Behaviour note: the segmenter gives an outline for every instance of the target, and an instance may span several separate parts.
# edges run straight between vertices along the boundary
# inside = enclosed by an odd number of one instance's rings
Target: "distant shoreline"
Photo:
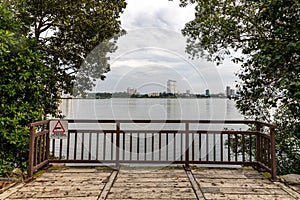
[[[81,100],[85,99],[89,99],[91,100],[96,99],[234,99],[236,98],[220,97],[118,97],[102,98],[96,98],[88,97],[84,98],[70,97],[62,97],[58,99],[72,99],[76,100],[83,99]]]

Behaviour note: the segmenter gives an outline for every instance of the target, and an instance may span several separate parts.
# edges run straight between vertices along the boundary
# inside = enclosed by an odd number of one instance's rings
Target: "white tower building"
[[[177,82],[174,80],[168,80],[167,85],[167,93],[169,93],[176,94],[177,92]]]

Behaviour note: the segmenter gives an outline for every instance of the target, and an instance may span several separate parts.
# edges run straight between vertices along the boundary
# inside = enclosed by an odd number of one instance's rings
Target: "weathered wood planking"
[[[128,169],[122,170],[122,167],[116,181],[111,189],[107,199],[197,199],[186,173],[183,168],[166,170],[164,169],[154,169],[156,170],[142,169],[141,170],[135,169],[132,170]]]

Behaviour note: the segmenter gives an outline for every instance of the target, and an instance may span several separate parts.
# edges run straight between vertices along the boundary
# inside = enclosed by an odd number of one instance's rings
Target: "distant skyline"
[[[217,67],[214,63],[210,63],[202,59],[191,60],[185,52],[186,40],[180,32],[186,23],[194,18],[194,7],[180,8],[177,0],[173,1],[153,0],[127,0],[128,5],[121,17],[122,26],[128,33],[124,36],[120,37],[117,44],[119,49],[110,55],[111,71],[107,73],[105,81],[97,81],[93,92],[118,92],[125,91],[129,87],[135,88],[142,93],[160,92],[167,91],[166,82],[170,79],[177,81],[177,87],[179,91],[184,91],[189,90],[193,93],[203,93],[207,88],[212,93],[224,92],[224,89],[227,85],[233,88],[237,79],[234,73],[238,71],[240,67],[229,61]]]
[[[113,92],[107,91],[103,92],[99,91],[95,91],[90,94],[101,93],[119,93],[138,94],[148,94],[157,93],[155,94],[163,93],[182,94],[196,94],[207,95],[214,94],[214,95],[218,94],[222,94],[226,96],[231,96],[235,95],[235,94],[238,89],[239,88],[231,88],[230,86],[226,86],[223,91],[220,91],[216,93],[211,93],[211,90],[208,88],[202,91],[197,91],[194,93],[187,89],[185,90],[177,90],[177,82],[174,83],[174,80],[169,80],[168,80],[165,91],[160,91],[142,92],[137,89],[138,88],[132,87],[127,87],[126,90],[122,91],[117,91]],[[169,81],[170,81],[172,82],[170,83]]]

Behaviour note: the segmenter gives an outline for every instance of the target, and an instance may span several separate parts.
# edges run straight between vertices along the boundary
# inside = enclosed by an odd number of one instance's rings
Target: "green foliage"
[[[119,18],[126,5],[125,0],[100,0],[61,1],[59,0],[31,0],[25,1],[17,0],[13,0],[8,3],[22,26],[23,33],[34,39],[36,43],[36,48],[43,56],[42,62],[49,67],[52,72],[49,76],[51,81],[48,84],[49,87],[45,88],[44,104],[46,104],[46,113],[55,115],[57,112],[58,101],[62,93],[68,93],[76,95],[85,95],[85,91],[92,89],[94,79],[104,79],[105,75],[109,70],[108,58],[105,53],[114,51],[116,47],[114,42],[106,41],[123,32],[120,26]]]
[[[300,132],[299,113],[300,115],[299,109],[290,109],[289,105],[281,105],[280,108],[276,114],[275,118],[277,126],[280,131],[277,135],[277,155],[279,159],[277,163],[278,167],[278,171],[280,174],[295,173],[300,174],[300,152],[299,154],[300,146]],[[296,119],[295,115],[299,115]]]
[[[186,50],[193,58],[201,56],[220,64],[224,58],[229,57],[236,63],[242,63],[242,71],[238,75],[241,81],[240,87],[241,87],[240,97],[237,101],[237,105],[240,111],[247,117],[275,123],[278,125],[277,132],[277,149],[278,169],[279,173],[299,173],[300,166],[299,161],[300,152],[299,137],[300,107],[300,66],[299,62],[300,42],[300,17],[299,8],[300,4],[298,0],[264,0],[260,1],[248,0],[221,0],[217,1],[195,0],[181,0],[182,6],[192,3],[196,3],[196,12],[195,19],[188,23],[182,31],[184,35],[188,37],[187,46]],[[271,109],[275,110],[275,116],[270,114]]]
[[[3,1],[0,4],[0,95],[0,174],[8,174],[15,166],[25,169],[27,164],[29,135],[28,123],[46,118],[48,114],[58,116],[59,99],[62,93],[72,93],[73,86],[77,85],[76,95],[92,88],[93,80],[97,78],[105,78],[104,73],[109,72],[106,53],[116,50],[115,43],[106,41],[112,37],[123,32],[118,19],[126,4],[124,0],[104,1],[85,0],[75,1],[69,1],[47,0],[43,1],[31,0],[23,1],[19,0]],[[97,51],[91,51],[100,43]]]
[[[0,174],[6,174],[14,167],[20,167],[24,169],[26,166],[29,135],[29,130],[26,126],[29,121],[34,120],[39,120],[44,114],[44,106],[39,100],[43,98],[44,82],[47,82],[47,68],[41,63],[39,54],[33,51],[30,40],[17,34],[20,27],[18,23],[13,18],[13,14],[2,4],[0,4],[1,15],[0,20],[1,27],[0,32],[1,49],[0,50],[0,72],[1,76],[0,81],[0,134],[1,132],[0,139]]]

